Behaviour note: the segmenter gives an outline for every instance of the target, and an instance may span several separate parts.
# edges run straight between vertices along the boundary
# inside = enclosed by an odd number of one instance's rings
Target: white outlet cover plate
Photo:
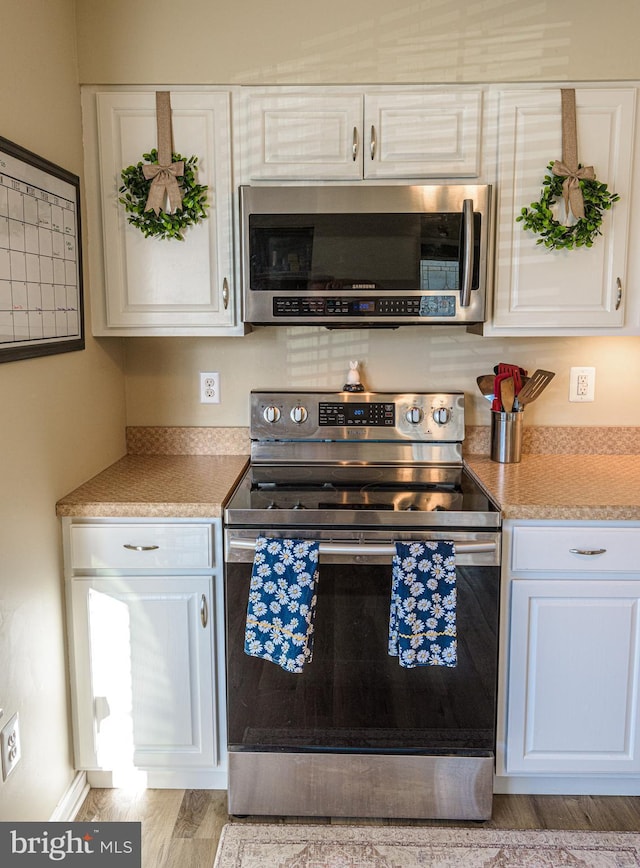
[[[21,746],[20,742],[18,712],[16,712],[4,726],[0,732],[0,750],[2,758],[2,777],[3,781],[7,779],[18,763],[21,757]]]
[[[200,372],[200,403],[220,403],[220,376],[219,372]]]
[[[593,402],[595,398],[595,379],[596,371],[595,367],[571,367],[570,373],[569,402]]]

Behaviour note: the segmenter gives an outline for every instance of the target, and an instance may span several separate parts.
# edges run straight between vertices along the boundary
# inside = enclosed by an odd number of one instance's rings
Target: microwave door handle
[[[468,307],[470,304],[473,273],[473,261],[475,241],[474,236],[473,199],[464,199],[463,204],[462,215],[463,227],[461,239],[462,245],[461,257],[462,263],[462,274],[460,286],[460,307]]]

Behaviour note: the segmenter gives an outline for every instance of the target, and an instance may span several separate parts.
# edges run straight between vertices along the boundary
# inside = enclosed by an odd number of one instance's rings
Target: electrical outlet
[[[200,372],[200,403],[220,403],[220,376],[218,372],[212,372],[204,373]]]
[[[590,402],[594,401],[595,389],[595,367],[571,367],[570,375],[569,402]]]
[[[21,748],[18,713],[16,712],[10,720],[8,721],[0,732],[0,749],[2,761],[2,780],[6,780],[9,775],[14,769],[21,757]]]

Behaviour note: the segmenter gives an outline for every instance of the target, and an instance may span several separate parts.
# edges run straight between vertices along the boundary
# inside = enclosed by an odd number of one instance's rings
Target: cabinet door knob
[[[208,623],[208,605],[207,600],[205,594],[202,594],[201,601],[201,605],[200,614],[202,626],[204,628],[206,628]]]
[[[617,310],[619,309],[621,304],[623,291],[622,286],[622,282],[619,276],[616,280],[617,290],[617,294],[615,308]]]
[[[353,127],[352,148],[352,158],[354,162],[358,159],[357,158],[359,147],[359,143],[358,130],[356,126]]]
[[[607,550],[604,548],[590,550],[584,549],[571,548],[569,551],[572,553],[581,555],[592,556],[598,555],[606,553]]]
[[[371,160],[374,160],[376,152],[377,143],[375,126],[372,124],[370,134],[370,154]]]
[[[137,551],[141,552],[146,551],[153,551],[159,549],[159,545],[141,545],[125,544],[122,546],[126,549],[133,551]]]
[[[223,304],[225,311],[228,307],[229,301],[229,286],[228,279],[225,277],[223,281],[223,287],[222,294]]]

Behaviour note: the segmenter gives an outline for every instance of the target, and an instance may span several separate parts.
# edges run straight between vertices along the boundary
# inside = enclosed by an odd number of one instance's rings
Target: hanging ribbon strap
[[[579,168],[577,153],[576,104],[574,89],[561,89],[562,107],[562,160],[553,162],[552,170],[554,174],[565,179],[563,183],[563,195],[565,210],[565,224],[569,221],[571,212],[577,220],[585,216],[583,195],[580,186],[580,179],[592,180],[596,178],[593,166]]]
[[[152,181],[148,195],[145,210],[153,210],[157,215],[160,210],[164,210],[165,199],[168,198],[169,206],[168,214],[182,208],[182,194],[176,178],[184,174],[184,161],[172,162],[172,154],[173,150],[170,93],[166,91],[157,91],[156,96],[156,108],[158,151],[158,165],[144,165],[142,170],[145,178]]]

